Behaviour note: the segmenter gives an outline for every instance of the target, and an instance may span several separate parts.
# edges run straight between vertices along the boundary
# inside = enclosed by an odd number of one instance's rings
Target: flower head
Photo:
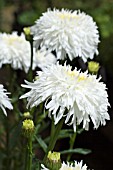
[[[29,42],[25,40],[25,35],[23,34],[22,33],[19,37],[16,32],[11,33],[13,34],[0,33],[0,67],[2,67],[2,64],[11,64],[12,68],[17,69],[22,69],[26,72],[28,72],[30,65],[30,61],[31,53],[30,46]]]
[[[73,161],[75,162],[70,164],[68,161],[67,163],[63,162],[60,169],[58,170],[87,170],[87,166],[82,164],[84,163],[81,161],[82,162]],[[51,170],[47,168],[42,164],[41,165],[41,170]]]
[[[105,119],[109,120],[109,114],[107,113],[109,104],[108,99],[108,95],[106,89],[106,85],[102,82],[100,82],[100,78],[99,77],[98,79],[96,75],[91,75],[86,72],[82,73],[84,72],[77,71],[76,67],[72,72],[70,65],[66,66],[66,64],[63,66],[58,63],[56,64],[58,65],[53,65],[49,68],[45,68],[42,72],[38,72],[38,78],[32,83],[26,81],[27,85],[22,85],[23,87],[31,89],[28,93],[24,94],[21,98],[27,98],[28,102],[28,106],[33,107],[39,105],[41,102],[46,101],[46,106],[45,104],[46,109],[49,109],[49,116],[53,115],[55,123],[56,125],[62,117],[65,117],[65,123],[69,125],[73,125],[74,131],[76,131],[76,126],[78,123],[78,125],[83,122],[83,128],[87,130],[89,129],[89,125],[90,119],[91,119],[94,125],[94,128],[98,128],[100,124],[105,126],[106,122]]]
[[[7,113],[5,109],[6,108],[10,109],[11,111],[13,108],[13,107],[11,103],[9,98],[8,98],[7,94],[10,94],[6,92],[6,89],[4,89],[2,84],[0,84],[0,107],[3,111],[6,116],[7,114]]]
[[[78,56],[82,58],[85,63],[89,57],[91,59],[93,58],[95,53],[98,54],[97,46],[99,42],[99,36],[96,24],[91,16],[87,15],[83,12],[77,11],[73,11],[62,9],[61,11],[57,9],[55,9],[52,11],[49,9],[47,12],[43,13],[43,15],[37,20],[35,25],[31,27],[31,33],[33,34],[35,42],[35,45],[38,49],[39,45],[42,51],[46,49],[50,52],[55,50],[57,57],[57,59],[62,59],[63,61],[66,57],[67,53],[70,59],[71,60]]]

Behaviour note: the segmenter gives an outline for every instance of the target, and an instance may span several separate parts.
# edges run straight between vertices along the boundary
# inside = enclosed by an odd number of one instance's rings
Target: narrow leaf
[[[59,153],[63,154],[76,153],[86,155],[92,152],[91,151],[90,149],[79,148],[75,148],[77,149],[71,149],[62,151]]]
[[[47,150],[47,146],[43,139],[39,136],[37,137],[36,135],[35,137],[40,146],[43,150],[45,153]]]

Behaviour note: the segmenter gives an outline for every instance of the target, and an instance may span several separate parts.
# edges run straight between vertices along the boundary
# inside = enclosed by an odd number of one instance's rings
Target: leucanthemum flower
[[[23,87],[31,89],[28,93],[24,94],[21,98],[27,98],[28,103],[27,107],[31,106],[31,108],[38,105],[42,102],[46,101],[46,105],[45,106],[49,111],[49,117],[53,116],[54,118],[55,124],[57,124],[62,117],[65,117],[65,123],[69,125],[73,125],[74,131],[76,131],[76,125],[80,125],[83,121],[83,128],[87,130],[89,129],[89,123],[91,119],[94,125],[94,128],[98,128],[100,124],[105,125],[106,124],[106,120],[109,120],[109,114],[107,113],[109,104],[108,99],[108,95],[106,89],[106,85],[102,82],[100,82],[100,78],[99,77],[98,79],[96,75],[91,75],[86,72],[83,73],[79,71],[75,68],[72,72],[71,67],[70,65],[66,66],[66,64],[63,66],[58,63],[57,64],[45,69],[41,72],[37,72],[38,75],[35,81],[32,83],[25,81],[27,85],[22,85]]]
[[[87,170],[87,166],[82,164],[84,163],[81,161],[82,162],[73,161],[75,162],[70,164],[68,161],[67,163],[63,162],[60,169],[58,170]],[[42,164],[41,165],[41,170],[50,170],[47,168]]]
[[[12,34],[2,33],[0,33],[0,66],[1,68],[3,64],[11,64],[12,68],[15,69],[21,69],[25,71],[26,72],[28,72],[30,66],[30,62],[31,54],[30,45],[28,41],[26,41],[25,36],[23,33],[19,36],[18,37],[17,32],[13,32]]]
[[[10,94],[6,92],[6,88],[5,90],[2,84],[0,84],[0,107],[3,111],[6,116],[7,114],[7,113],[5,109],[6,108],[10,109],[11,111],[13,108],[13,107],[11,103],[9,98],[8,98],[7,94]]]
[[[73,161],[75,162],[70,164],[68,161],[67,164],[64,162],[63,162],[61,167],[60,170],[87,170],[87,166],[82,164],[84,163],[81,161],[82,162]]]
[[[39,50],[35,52],[35,62],[34,62],[36,66],[37,66],[43,70],[43,68],[50,66],[53,64],[56,64],[57,60],[55,56],[51,53],[47,54],[46,51],[42,52]]]
[[[91,16],[87,15],[83,12],[81,12],[78,10],[73,11],[69,10],[62,9],[61,11],[57,9],[51,10],[49,8],[47,12],[46,12],[37,20],[35,25],[31,27],[31,33],[33,34],[35,42],[35,45],[38,49],[39,45],[42,51],[46,49],[50,52],[55,50],[57,57],[57,59],[62,59],[63,61],[66,57],[66,53],[70,59],[71,60],[76,57],[78,57],[78,56],[82,58],[84,62],[86,62],[88,58],[93,59],[94,55],[94,54],[98,54],[97,46],[99,42],[99,35],[96,24]]]

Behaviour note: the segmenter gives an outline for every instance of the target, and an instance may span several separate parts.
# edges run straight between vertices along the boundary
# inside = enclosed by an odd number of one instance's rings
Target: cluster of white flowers
[[[84,163],[81,161],[82,162],[73,161],[75,162],[70,164],[68,161],[67,164],[64,162],[62,164],[60,169],[58,170],[87,170],[87,166],[82,164]],[[48,170],[50,169],[46,168],[42,163],[41,168],[41,170]]]
[[[83,73],[79,71],[75,68],[72,72],[71,67],[70,65],[66,66],[66,64],[63,66],[58,63],[56,65],[52,65],[51,67],[46,68],[41,72],[37,72],[38,76],[36,80],[32,83],[26,81],[27,85],[22,85],[23,87],[31,89],[28,93],[24,94],[21,98],[27,98],[28,102],[28,106],[33,107],[38,105],[46,100],[46,106],[45,104],[46,109],[49,109],[49,116],[53,115],[55,123],[56,125],[62,117],[66,117],[65,122],[66,124],[71,125],[73,124],[74,131],[76,131],[76,125],[78,124],[79,125],[82,121],[83,123],[83,128],[87,130],[89,129],[89,125],[90,119],[90,117],[94,125],[94,128],[98,128],[99,124],[104,125],[106,124],[106,119],[109,120],[109,114],[107,113],[109,104],[108,99],[108,97],[106,89],[106,85],[102,82],[100,82],[100,78],[97,78],[97,76],[88,74],[87,72]],[[65,113],[66,108],[67,109],[67,113]]]
[[[88,74],[87,71],[83,73],[75,67],[73,71],[71,66],[66,64],[60,65],[56,60],[66,60],[68,56],[71,61],[77,57],[81,57],[84,62],[87,62],[88,59],[93,59],[95,54],[97,55],[98,51],[99,35],[98,28],[92,17],[78,10],[73,11],[69,10],[61,9],[63,10],[54,9],[53,10],[48,9],[48,11],[43,14],[30,29],[34,41],[33,54],[33,70],[37,67],[41,68],[42,71],[38,71],[34,82],[25,81],[26,84],[23,84],[22,87],[30,89],[27,93],[21,96],[20,98],[27,98],[28,103],[27,106],[31,108],[38,105],[43,102],[45,102],[45,108],[49,110],[49,118],[53,117],[55,125],[63,118],[65,118],[65,124],[73,126],[74,132],[76,132],[77,125],[83,124],[83,129],[89,130],[89,124],[91,120],[96,130],[100,125],[106,125],[106,120],[110,119],[108,112],[108,106],[110,106],[108,99],[107,89],[105,84],[95,75]],[[10,64],[13,69],[22,69],[27,73],[29,70],[31,62],[31,50],[30,43],[25,39],[25,35],[23,33],[19,36],[16,31],[11,34],[0,33],[0,68],[5,64]],[[14,109],[7,95],[8,94],[0,83],[0,107],[3,111],[6,116],[7,114],[5,108]],[[60,170],[87,170],[87,166],[80,162],[75,161],[74,163],[64,162],[62,164]],[[41,170],[50,170],[42,164],[41,166]],[[53,52],[56,56],[52,54]]]
[[[97,46],[99,42],[99,36],[96,24],[91,16],[87,15],[83,12],[66,10],[62,9],[61,11],[55,8],[52,12],[50,9],[46,12],[42,14],[44,15],[42,16],[37,20],[35,25],[31,27],[31,31],[34,37],[35,45],[37,49],[40,45],[40,47],[42,51],[48,50],[49,52],[54,51],[56,52],[57,59],[66,59],[67,54],[71,61],[73,58],[78,57],[78,56],[82,58],[84,62],[86,62],[88,58],[93,59],[94,55],[94,54],[98,54]]]
[[[11,111],[13,108],[13,107],[11,103],[9,98],[8,98],[7,94],[10,94],[6,92],[6,88],[5,90],[2,84],[0,84],[0,107],[3,111],[6,116],[7,114],[7,113],[5,109],[6,108],[10,109]]]

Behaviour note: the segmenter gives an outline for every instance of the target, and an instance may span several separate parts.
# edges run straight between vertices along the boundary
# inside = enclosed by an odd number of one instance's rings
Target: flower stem
[[[76,138],[77,133],[75,133],[71,136],[70,141],[70,148],[68,149],[73,149],[75,140]],[[70,161],[72,154],[72,153],[68,155],[67,160],[68,161]]]
[[[9,129],[9,115],[7,115],[6,126],[6,149],[7,153],[6,151],[7,155],[6,168],[7,169],[11,170],[10,169],[10,150],[9,146],[10,148],[9,143],[10,138]]]
[[[48,152],[53,150],[55,146],[56,142],[58,138],[59,133],[62,127],[64,120],[65,119],[61,119],[57,125],[55,127],[53,120],[52,123],[51,130],[50,141],[49,145],[47,149],[47,151],[45,155],[44,160],[45,162]]]
[[[32,137],[29,137],[27,141],[26,152],[25,166],[25,170],[31,170],[32,164]]]

